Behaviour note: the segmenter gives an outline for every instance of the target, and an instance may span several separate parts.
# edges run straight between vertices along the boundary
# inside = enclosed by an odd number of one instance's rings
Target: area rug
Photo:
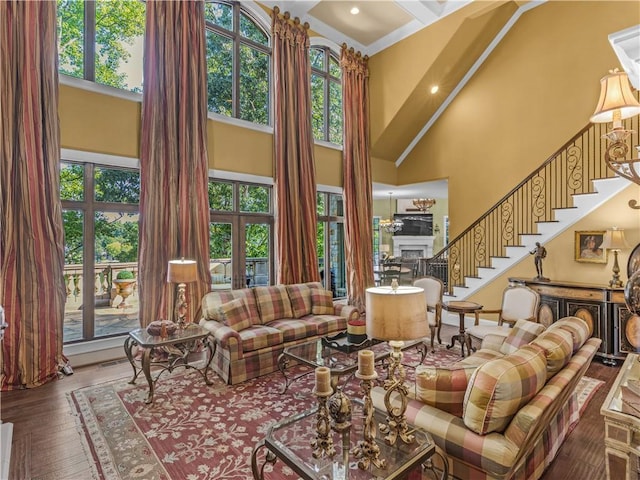
[[[313,387],[314,375],[307,375],[292,383],[286,393],[282,394],[282,374],[277,372],[233,386],[228,386],[211,373],[214,385],[206,386],[198,372],[179,370],[181,372],[160,377],[155,389],[155,402],[149,406],[144,403],[148,388],[143,378],[134,385],[128,383],[129,378],[79,389],[69,394],[70,404],[77,417],[89,460],[94,466],[94,479],[99,480],[143,479],[148,480],[244,480],[252,478],[250,459],[253,448],[266,434],[271,425],[314,406]],[[425,358],[424,365],[448,365],[460,359],[459,348],[450,350],[441,347]],[[266,478],[282,480],[299,478],[296,474],[280,460],[273,465],[266,464]],[[580,384],[585,393],[580,395],[582,402],[587,402],[598,388],[597,381],[585,377]],[[344,391],[351,398],[360,397],[358,380],[350,377],[344,385]],[[296,365],[286,372],[294,377],[311,369]],[[404,360],[408,364],[417,363],[417,353],[407,353]],[[408,377],[412,376],[413,368],[407,368]]]

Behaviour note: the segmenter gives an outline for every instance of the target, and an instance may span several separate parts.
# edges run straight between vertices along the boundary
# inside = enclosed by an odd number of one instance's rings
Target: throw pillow
[[[572,316],[563,318],[551,324],[547,329],[548,332],[560,328],[568,331],[571,333],[573,342],[573,353],[576,353],[591,336],[591,330],[586,321],[579,317]]]
[[[292,285],[287,285],[286,288],[290,299],[294,317],[299,318],[308,315],[312,313],[311,292],[311,288],[306,284],[294,284]]]
[[[312,289],[311,292],[312,310],[312,314],[317,315],[334,315],[334,310],[332,292],[327,290],[319,289]]]
[[[468,382],[477,367],[475,366],[462,366],[438,367],[418,366],[416,369],[416,397],[424,403],[449,413],[458,417],[462,417],[463,413],[464,396],[468,386]]]
[[[513,416],[539,392],[546,382],[546,361],[544,349],[538,345],[530,344],[522,347],[512,354],[486,363],[478,368],[471,377],[464,399],[463,420],[465,425],[470,429],[480,435],[484,435],[492,432],[501,432],[507,427]]]
[[[545,326],[542,324],[526,320],[518,320],[510,330],[506,338],[500,347],[500,352],[506,355],[514,352],[522,346],[528,344],[545,330]]]
[[[557,328],[552,330],[544,332],[531,343],[539,346],[545,350],[547,369],[547,379],[551,378],[563,368],[569,361],[573,353],[573,339],[570,332],[561,328]]]
[[[267,324],[275,320],[284,319],[289,319],[293,318],[293,314],[290,300],[285,285],[273,285],[271,286],[255,287],[254,290],[256,300],[262,323]]]
[[[253,326],[249,312],[243,299],[239,298],[223,304],[219,308],[219,312],[223,323],[238,332]]]

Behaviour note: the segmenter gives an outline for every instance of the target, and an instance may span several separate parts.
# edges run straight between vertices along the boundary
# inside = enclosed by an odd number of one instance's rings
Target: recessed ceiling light
[[[354,7],[351,8],[350,12],[352,15],[356,15],[360,12],[359,8],[354,6]]]
[[[434,94],[438,92],[439,88],[437,85],[435,85],[431,87],[430,92],[432,94]]]

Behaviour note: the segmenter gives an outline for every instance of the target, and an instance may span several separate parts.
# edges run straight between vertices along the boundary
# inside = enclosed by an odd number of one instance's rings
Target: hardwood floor
[[[68,393],[81,387],[110,381],[131,375],[131,366],[125,360],[117,363],[76,368],[73,375],[35,389],[0,393],[1,421],[14,423],[13,443],[9,479],[14,480],[87,480],[91,478],[90,470],[67,398]],[[604,451],[604,424],[599,410],[620,368],[605,366],[596,358],[587,371],[588,376],[600,379],[607,383],[598,391],[587,407],[581,420],[562,446],[553,464],[542,478],[546,480],[554,480],[572,477],[584,480],[599,480],[605,478]],[[442,340],[447,342],[456,328],[443,329]]]

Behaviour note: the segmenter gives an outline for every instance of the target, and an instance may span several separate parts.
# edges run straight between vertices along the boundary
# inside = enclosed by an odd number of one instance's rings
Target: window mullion
[[[86,0],[84,7],[84,26],[85,30],[84,41],[84,79],[95,82],[95,72],[96,32],[96,2],[91,0]]]
[[[84,170],[85,174],[84,181],[84,224],[83,247],[84,252],[83,257],[83,303],[85,307],[83,310],[83,339],[93,339],[95,334],[95,304],[94,288],[95,280],[94,276],[95,268],[95,235],[94,174],[94,164],[86,163]]]

